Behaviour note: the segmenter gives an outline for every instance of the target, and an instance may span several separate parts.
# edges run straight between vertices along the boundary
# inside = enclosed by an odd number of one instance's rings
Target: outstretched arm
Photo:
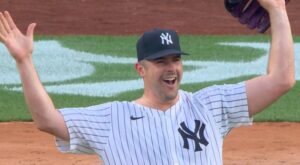
[[[267,74],[250,80],[246,82],[246,87],[248,99],[249,109],[250,117],[257,113],[261,111],[274,102],[281,96],[285,93],[292,88],[295,82],[294,74],[295,70],[294,63],[294,53],[293,42],[290,25],[286,11],[285,0],[258,0],[261,5],[267,10],[270,16],[271,26],[271,37],[272,37],[270,50],[268,67]]]
[[[38,128],[43,131],[47,132],[65,140],[69,139],[68,131],[62,116],[55,108],[52,101],[43,87],[38,77],[38,75],[34,67],[32,59],[33,45],[33,37],[34,29],[36,25],[35,23],[29,24],[26,35],[23,35],[19,30],[12,19],[9,13],[6,10],[4,13],[0,13],[0,39],[4,44],[8,50],[15,60],[18,68],[23,86],[23,89],[26,101],[33,119]]]

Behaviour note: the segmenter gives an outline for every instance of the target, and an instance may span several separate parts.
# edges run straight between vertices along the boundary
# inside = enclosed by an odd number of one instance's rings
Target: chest
[[[123,110],[113,113],[112,130],[109,142],[110,149],[114,148],[115,152],[120,154],[125,153],[131,153],[132,158],[137,160],[138,162],[140,157],[149,162],[153,161],[168,162],[175,165],[177,161],[181,164],[188,161],[198,162],[207,161],[212,158],[207,156],[214,152],[221,152],[218,151],[221,147],[220,139],[215,136],[214,128],[212,119],[205,113],[194,107],[182,106],[180,107],[176,107],[167,112],[164,112],[135,107],[127,111]],[[153,164],[158,162],[152,162]]]

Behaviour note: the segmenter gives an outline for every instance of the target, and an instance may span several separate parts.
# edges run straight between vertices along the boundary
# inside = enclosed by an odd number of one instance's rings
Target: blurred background
[[[257,34],[256,32],[248,29],[242,25],[225,10],[223,0],[131,0],[1,0],[0,5],[0,11],[9,10],[22,31],[26,29],[27,25],[32,22],[36,22],[38,25],[36,30],[36,34],[58,35],[75,34],[99,34],[116,35],[139,34],[154,27],[169,28],[175,29],[182,34],[202,34],[206,35],[219,34]],[[300,28],[299,15],[300,3],[293,1],[288,4],[288,11],[292,26],[293,34],[300,34]]]

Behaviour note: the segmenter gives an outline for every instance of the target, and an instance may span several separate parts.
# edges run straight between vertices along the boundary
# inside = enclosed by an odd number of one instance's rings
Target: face
[[[166,102],[171,101],[177,98],[177,96],[183,71],[182,66],[182,62],[180,56],[176,55],[172,55],[154,60],[144,60],[137,64],[136,67],[140,75],[144,81],[144,95],[150,96],[155,98],[162,102]]]

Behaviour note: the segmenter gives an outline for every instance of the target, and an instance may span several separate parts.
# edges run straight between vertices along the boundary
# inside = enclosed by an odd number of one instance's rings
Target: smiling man
[[[173,105],[178,101],[178,92],[182,76],[183,70],[181,59],[181,55],[186,53],[182,52],[180,47],[178,35],[175,31],[166,29],[155,29],[146,33],[138,40],[137,45],[137,57],[138,61],[135,65],[137,71],[139,75],[143,78],[144,82],[144,95],[139,99],[135,102],[152,107],[154,105],[160,109],[164,110]]]
[[[144,95],[134,101],[112,102],[88,107],[76,108],[68,108],[57,110],[40,82],[32,61],[34,24],[30,24],[26,35],[21,34],[8,12],[0,13],[0,38],[15,60],[22,81],[25,98],[33,119],[39,130],[55,135],[58,149],[63,152],[98,154],[105,164],[195,164],[210,164],[219,165],[223,163],[222,156],[222,145],[224,139],[231,129],[243,125],[251,124],[251,117],[260,112],[292,88],[295,82],[294,73],[294,55],[292,35],[284,0],[257,0],[267,10],[270,16],[272,37],[267,74],[236,84],[213,86],[198,90],[194,93],[187,92],[179,89],[183,71],[181,57],[185,53],[181,51],[178,34],[174,31],[167,29],[155,29],[144,33],[137,43],[137,61],[135,68],[144,82]]]

